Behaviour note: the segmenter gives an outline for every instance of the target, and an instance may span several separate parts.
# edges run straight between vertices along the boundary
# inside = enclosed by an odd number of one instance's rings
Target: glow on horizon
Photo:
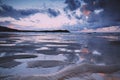
[[[17,21],[12,22],[13,24],[23,26],[27,28],[28,26],[32,26],[32,29],[59,29],[63,27],[61,26],[68,25],[72,25],[76,24],[76,20],[74,19],[70,20],[64,15],[59,15],[58,17],[52,18],[51,18],[46,14],[37,13],[37,14],[31,16],[26,18],[22,18],[19,20],[15,20]]]
[[[12,28],[19,29],[26,29],[27,31],[27,29],[31,30],[42,29],[63,29],[63,26],[69,25],[70,26],[77,24],[77,20],[73,17],[72,19],[69,19],[64,13],[56,17],[50,18],[52,17],[50,17],[46,14],[41,13],[37,13],[28,17],[18,19],[20,20],[15,20],[15,19],[10,17],[2,18],[0,21],[4,22],[5,21],[11,21],[11,24],[7,26],[10,27],[12,24]],[[21,27],[16,27],[19,26]]]

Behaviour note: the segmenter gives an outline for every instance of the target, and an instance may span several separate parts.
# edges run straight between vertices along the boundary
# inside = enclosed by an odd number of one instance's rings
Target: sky
[[[76,30],[89,29],[94,29],[104,27],[114,26],[119,26],[120,24],[120,1],[118,0],[0,0],[0,25],[2,26],[6,26],[10,28],[13,28],[23,30],[46,30],[51,29],[49,30],[60,29]]]

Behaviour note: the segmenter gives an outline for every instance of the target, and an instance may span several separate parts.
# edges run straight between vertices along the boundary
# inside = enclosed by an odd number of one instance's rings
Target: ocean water
[[[25,33],[21,33],[11,32],[9,33],[0,33],[0,76],[4,76],[21,75],[32,75],[47,74],[56,72],[60,70],[69,65],[79,64],[84,63],[96,64],[101,65],[120,64],[120,35],[118,34],[112,33],[114,34],[102,33],[92,33],[94,34],[86,33],[31,33],[33,32]],[[22,55],[22,56],[26,55],[29,56],[34,55],[38,57],[26,57],[22,58],[18,57],[12,57],[17,55]]]

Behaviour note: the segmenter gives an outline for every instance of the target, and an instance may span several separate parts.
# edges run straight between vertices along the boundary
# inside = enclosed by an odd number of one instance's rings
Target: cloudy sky
[[[119,25],[120,23],[120,1],[118,0],[0,0],[0,25],[9,27],[11,28],[29,30],[37,30],[56,29],[65,29],[76,30],[93,28],[106,27],[114,25]]]

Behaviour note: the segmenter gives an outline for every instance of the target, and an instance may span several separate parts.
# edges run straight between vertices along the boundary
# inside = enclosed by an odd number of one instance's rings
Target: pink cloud
[[[75,18],[71,19],[71,21],[68,17],[67,18],[65,14],[62,14],[57,17],[53,18],[49,17],[47,14],[37,13],[37,14],[24,18],[20,18],[20,20],[16,20],[12,21],[12,25],[13,24],[21,26],[21,28],[22,30],[22,27],[26,27],[27,30],[28,28],[28,26],[32,26],[32,29],[59,29],[63,27],[65,25],[73,25],[77,24],[77,22]]]

